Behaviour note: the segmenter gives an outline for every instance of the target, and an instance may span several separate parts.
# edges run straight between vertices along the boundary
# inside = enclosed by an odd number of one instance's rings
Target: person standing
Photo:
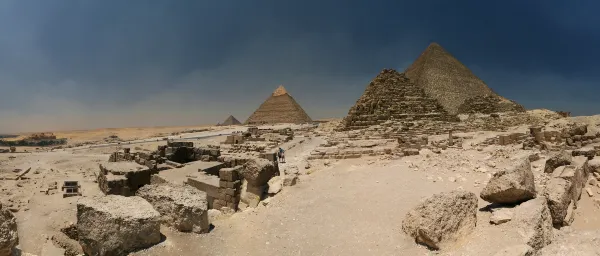
[[[279,146],[278,159],[279,157],[279,162],[284,163],[285,163],[285,154],[284,156],[285,151],[280,147]]]

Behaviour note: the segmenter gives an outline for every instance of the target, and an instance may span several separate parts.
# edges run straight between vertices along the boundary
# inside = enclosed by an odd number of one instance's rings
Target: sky
[[[214,124],[224,120],[230,113],[243,122],[281,83],[313,119],[345,116],[372,79],[384,68],[394,68],[401,71],[408,67],[431,42],[437,42],[487,83],[494,91],[531,109],[540,108],[569,111],[577,115],[600,114],[600,61],[600,15],[596,15],[600,2],[589,0],[574,1],[536,0],[521,1],[437,0],[420,1],[386,0],[306,0],[302,1],[248,0],[207,1],[203,0],[114,0],[92,1],[58,0],[1,0],[0,8],[0,132],[46,131],[135,126],[168,126]]]

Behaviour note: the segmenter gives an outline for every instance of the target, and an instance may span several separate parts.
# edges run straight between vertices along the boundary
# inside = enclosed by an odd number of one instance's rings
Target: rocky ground
[[[314,133],[306,133],[281,146],[286,149],[287,162],[278,166],[283,173],[296,172],[300,174],[298,183],[261,202],[257,208],[249,208],[233,214],[209,209],[209,219],[214,228],[207,234],[183,233],[162,225],[161,232],[166,238],[156,246],[136,252],[132,255],[416,255],[493,255],[507,248],[524,244],[522,238],[514,233],[513,221],[497,225],[489,223],[492,213],[485,207],[491,204],[478,197],[494,173],[513,167],[521,160],[535,153],[541,157],[531,162],[536,189],[543,192],[550,176],[544,172],[545,161],[555,153],[536,149],[522,150],[522,144],[478,146],[481,141],[507,132],[472,132],[455,134],[466,138],[462,148],[449,147],[439,153],[423,148],[419,155],[401,156],[396,153],[348,159],[325,159],[307,160],[313,151],[327,143],[330,136],[335,136],[336,122],[321,125]],[[23,180],[1,180],[0,185],[0,202],[16,216],[19,236],[19,250],[40,256],[46,240],[70,223],[76,222],[76,203],[81,197],[62,198],[60,187],[64,180],[80,181],[84,198],[102,194],[95,182],[98,164],[108,160],[108,155],[123,145],[100,142],[95,145],[44,152],[0,154],[0,177],[9,177],[31,168]],[[435,194],[455,190],[473,192],[477,197],[476,227],[473,232],[439,251],[433,251],[417,243],[403,231],[403,222],[408,212],[425,199]],[[600,187],[586,186],[593,192],[591,197],[584,190],[570,226],[555,231],[556,239],[556,248],[547,248],[558,252],[580,232],[593,232],[581,237],[591,237],[600,227],[600,209],[593,199],[600,196]],[[184,135],[196,144],[217,144],[225,139],[224,133],[246,130],[240,127]],[[590,130],[596,129],[600,119],[596,116],[561,119],[547,122],[546,127],[561,128],[575,121],[589,124]],[[129,147],[149,151],[164,143],[161,137],[138,141]],[[508,131],[526,130],[527,126],[515,126]],[[442,139],[448,135],[440,134],[437,139]],[[57,189],[52,189],[56,181]]]

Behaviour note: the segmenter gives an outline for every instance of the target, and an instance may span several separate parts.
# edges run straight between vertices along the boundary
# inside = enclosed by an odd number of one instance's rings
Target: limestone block
[[[139,189],[136,193],[136,195],[145,199],[161,214],[161,222],[183,232],[205,233],[209,231],[207,194],[197,189],[187,186],[164,184],[159,185],[147,185]]]
[[[283,180],[282,176],[276,176],[272,178],[271,178],[268,183],[268,193],[271,194],[276,194],[280,192],[283,186]]]
[[[551,215],[553,224],[556,226],[564,226],[568,208],[568,207],[572,200],[570,189],[572,186],[571,182],[565,179],[559,178],[551,178],[548,183],[544,194],[548,201],[548,205]]]
[[[243,169],[241,169],[241,173],[245,180],[247,180],[249,184],[253,185],[255,187],[260,187],[266,185],[269,180],[273,177],[279,175],[279,171],[278,166],[276,162],[269,161],[265,159],[257,158],[255,159],[251,159],[246,162]]]
[[[243,167],[241,166],[237,166],[233,168],[223,168],[219,170],[219,177],[221,180],[230,181],[235,181],[239,179],[239,174],[242,170]]]
[[[533,198],[536,196],[536,192],[533,173],[531,170],[529,159],[523,159],[517,166],[504,170],[496,172],[482,191],[480,195],[483,200],[494,203],[509,203],[507,204],[519,203]]]
[[[242,185],[242,189],[240,197],[241,201],[242,202],[246,204],[250,207],[254,207],[258,206],[259,202],[263,199],[267,190],[267,186],[266,185],[260,186],[256,186],[250,183],[246,180],[244,180]]]
[[[524,240],[527,244],[536,250],[538,250],[551,243],[554,236],[552,223],[552,219],[545,197],[538,197],[523,203],[515,208],[514,221],[517,228],[517,232]]]
[[[560,152],[549,158],[546,162],[544,170],[545,173],[552,173],[557,167],[571,164],[572,160],[572,155],[567,152],[563,150],[563,151]]]
[[[130,197],[126,197],[114,195],[107,195],[109,196],[90,198],[81,198],[77,203],[77,227],[80,244],[84,252],[88,255],[108,256],[109,255],[125,255],[130,252],[141,249],[147,248],[160,242],[161,238],[160,231],[160,214],[146,201],[143,198],[134,196]]]
[[[453,191],[451,192],[437,194],[427,199],[409,212],[406,216],[402,224],[402,228],[405,233],[414,238],[416,242],[427,246],[434,249],[443,249],[451,246],[454,242],[469,235],[475,229],[478,197],[473,193],[464,191]]]
[[[513,214],[513,209],[509,208],[496,208],[492,210],[492,215],[490,218],[490,223],[498,225],[504,223],[508,222],[513,219],[514,212]]]

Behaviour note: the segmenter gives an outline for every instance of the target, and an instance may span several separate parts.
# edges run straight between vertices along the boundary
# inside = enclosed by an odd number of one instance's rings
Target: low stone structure
[[[111,255],[125,255],[130,252],[142,249],[147,248],[160,242],[161,238],[160,231],[160,214],[146,201],[143,198],[134,196],[128,197],[110,195],[102,197],[80,199],[77,204],[77,227],[79,242],[84,252],[88,255],[108,256]]]
[[[215,207],[215,201],[220,198],[219,190],[220,186],[220,181],[218,176],[208,175],[199,175],[196,177],[188,177],[185,183],[188,185],[206,193],[207,197],[208,209],[221,209]]]
[[[407,214],[402,224],[402,228],[405,233],[414,238],[416,242],[427,246],[433,249],[443,249],[453,243],[468,236],[475,228],[477,220],[477,197],[473,192],[457,191],[437,194],[427,199],[412,210]]]
[[[0,256],[9,256],[13,255],[14,248],[18,243],[17,224],[16,219],[10,210],[6,207],[4,207],[0,202]]]
[[[107,195],[113,195],[132,196],[141,187],[151,182],[151,176],[153,172],[145,166],[140,165],[132,162],[108,162],[110,163],[99,164],[100,171],[97,177],[98,184],[102,192]]]
[[[135,162],[141,165],[144,165],[156,172],[158,172],[158,164],[168,163],[169,161],[181,164],[196,161],[216,161],[221,154],[219,146],[211,146],[199,148],[193,146],[193,142],[179,141],[172,141],[168,140],[166,145],[161,145],[157,147],[157,150],[150,152],[131,152],[129,148],[124,148],[122,152],[118,151],[111,154],[109,158],[109,162],[122,162],[124,161]]]
[[[219,196],[217,200],[215,200],[215,209],[220,209],[223,207],[227,207],[233,210],[237,210],[240,199],[241,191],[241,186],[242,182],[240,173],[242,172],[243,166],[237,166],[233,168],[224,168],[219,171]]]
[[[136,193],[136,195],[143,198],[151,204],[161,215],[161,220],[164,224],[172,227],[182,232],[205,233],[209,231],[208,208],[206,193],[193,188],[189,186],[175,185],[165,183],[157,185],[147,185],[139,189]]]
[[[245,139],[245,137],[241,135],[234,135],[236,134],[227,136],[225,141],[224,144],[239,144],[244,143]]]
[[[264,197],[267,187],[267,183],[271,178],[280,174],[277,162],[274,162],[259,158],[257,159],[251,159],[246,162],[241,170],[240,174],[244,178],[241,195],[241,201],[249,206],[253,207],[257,206],[259,201]]]

